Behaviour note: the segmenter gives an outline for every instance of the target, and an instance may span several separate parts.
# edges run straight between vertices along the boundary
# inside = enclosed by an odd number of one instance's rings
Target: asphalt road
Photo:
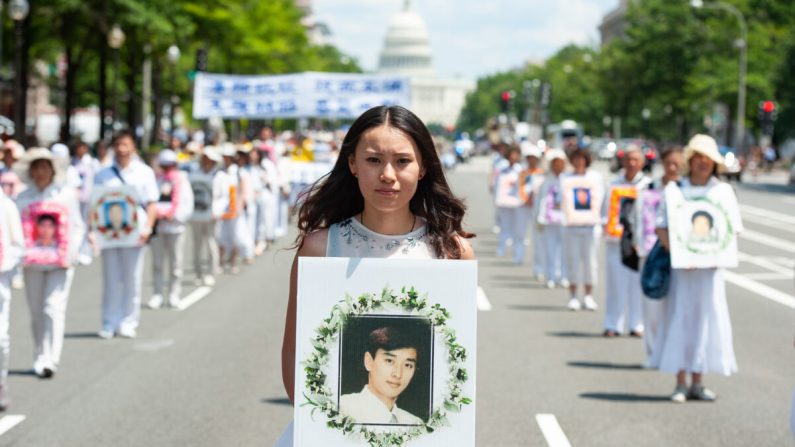
[[[479,234],[473,243],[480,262],[480,283],[492,309],[479,312],[477,423],[477,446],[560,446],[561,434],[572,446],[679,446],[683,445],[778,446],[794,445],[788,424],[795,375],[793,270],[795,266],[795,190],[761,183],[737,187],[748,234],[739,241],[743,260],[727,285],[740,373],[728,378],[707,375],[706,384],[720,395],[716,403],[673,404],[667,400],[675,382],[669,375],[640,369],[645,355],[640,339],[600,337],[603,311],[571,313],[565,309],[567,293],[560,289],[548,290],[530,278],[530,266],[515,267],[506,259],[495,258],[496,237],[492,232],[493,210],[486,188],[486,160],[478,160],[449,175],[453,188],[468,201],[467,228]],[[100,265],[78,269],[68,310],[67,335],[61,368],[53,380],[41,380],[33,376],[28,310],[23,294],[15,291],[11,311],[11,408],[0,421],[0,446],[271,446],[293,415],[280,381],[279,355],[291,252],[283,249],[290,241],[284,241],[238,275],[221,277],[213,291],[185,310],[144,310],[137,340],[98,340],[100,297]],[[186,272],[185,296],[193,292],[191,271]],[[602,306],[604,294],[600,287],[595,298]]]

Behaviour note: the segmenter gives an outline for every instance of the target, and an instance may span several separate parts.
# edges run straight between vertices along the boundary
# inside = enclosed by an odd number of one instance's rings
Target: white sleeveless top
[[[355,218],[349,218],[339,223],[329,226],[326,253],[327,257],[389,258],[428,259],[436,259],[434,251],[427,242],[427,228],[424,221],[418,229],[402,235],[385,235],[377,233],[367,228]]]

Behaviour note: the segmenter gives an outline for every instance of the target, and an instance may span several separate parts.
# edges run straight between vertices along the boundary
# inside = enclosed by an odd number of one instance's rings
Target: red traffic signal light
[[[775,111],[776,107],[775,103],[772,101],[768,100],[763,102],[762,109],[765,113],[771,113]]]
[[[501,98],[503,102],[509,102],[511,99],[511,92],[507,91],[503,91],[501,95]]]

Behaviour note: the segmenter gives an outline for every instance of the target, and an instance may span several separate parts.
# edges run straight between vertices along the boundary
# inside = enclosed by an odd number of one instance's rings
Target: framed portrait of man
[[[43,201],[30,204],[21,213],[23,231],[25,239],[25,248],[24,265],[52,266],[57,267],[68,267],[69,231],[68,210],[63,204],[52,201]]]
[[[520,182],[519,173],[514,170],[507,170],[509,171],[499,173],[496,179],[495,202],[496,205],[502,207],[516,207],[521,205],[520,190],[519,191]]]
[[[722,184],[712,188],[703,194],[685,196],[677,185],[669,184],[664,191],[666,203],[672,268],[733,268],[738,266],[737,233],[743,229],[736,197],[729,185]]]
[[[594,179],[586,176],[566,176],[561,181],[563,207],[565,216],[565,222],[567,226],[597,225],[600,221],[600,214],[602,203],[602,192],[601,185],[598,185]]]
[[[629,219],[634,209],[634,203],[637,196],[637,188],[633,185],[625,186],[614,186],[610,189],[608,202],[606,231],[609,237],[620,238],[623,233],[623,226],[621,222],[622,218]]]
[[[389,445],[431,446],[447,445],[474,446],[475,398],[477,265],[475,261],[330,258],[300,258],[298,268],[294,429],[294,447],[322,446],[327,447]]]
[[[92,193],[91,207],[89,213],[89,219],[91,227],[96,234],[98,243],[101,248],[133,247],[138,245],[141,230],[140,223],[143,219],[143,207],[139,205],[137,192],[134,187],[127,185],[108,187],[96,187]]]
[[[193,220],[208,221],[212,219],[213,191],[213,185],[210,179],[191,178],[190,181],[191,187],[193,191],[194,203]]]

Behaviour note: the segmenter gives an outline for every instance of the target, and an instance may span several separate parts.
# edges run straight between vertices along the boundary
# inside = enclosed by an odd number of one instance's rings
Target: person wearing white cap
[[[77,141],[73,146],[71,164],[73,168],[77,173],[80,179],[80,185],[78,189],[78,195],[83,219],[87,222],[91,195],[93,189],[94,177],[101,168],[99,161],[91,156],[88,144],[82,141]],[[80,263],[86,265],[91,263],[93,258],[93,250],[87,237],[81,247],[78,259]]]
[[[218,243],[216,233],[217,223],[229,205],[229,179],[227,173],[218,167],[223,160],[218,148],[213,146],[206,146],[202,152],[199,162],[199,169],[192,172],[189,177],[194,195],[194,212],[190,220],[193,237],[193,250],[194,271],[196,275],[196,283],[212,287],[215,283],[214,276],[220,268]],[[206,248],[209,258],[209,267],[205,267],[203,254]]]
[[[549,165],[549,170],[545,180],[539,189],[537,206],[535,210],[535,220],[538,227],[538,232],[544,248],[544,259],[545,263],[544,274],[547,287],[554,288],[556,283],[563,287],[569,287],[569,282],[567,278],[567,268],[563,255],[562,234],[563,216],[560,177],[565,169],[566,163],[566,156],[562,149],[549,149],[546,153],[545,158]]]
[[[535,215],[535,210],[538,203],[537,196],[544,179],[544,171],[539,165],[542,155],[541,149],[526,140],[521,147],[526,169],[519,174],[520,182],[520,196],[524,205],[520,208],[520,218],[521,234],[526,235],[528,226],[530,226],[531,242],[533,253],[533,274],[538,280],[544,275],[544,252],[538,231],[538,224],[529,225]]]
[[[275,149],[271,146],[262,142],[259,147],[262,171],[264,186],[262,191],[261,200],[262,215],[259,223],[258,234],[260,239],[264,238],[267,244],[273,243],[276,238],[276,227],[279,214],[279,199],[282,194],[282,177],[278,167],[275,161]]]
[[[55,157],[67,160],[68,164],[66,171],[66,177],[65,184],[78,190],[81,188],[82,182],[79,172],[75,167],[71,165],[71,155],[68,146],[62,143],[54,143],[50,149]]]
[[[501,257],[505,255],[508,241],[512,240],[513,256],[513,264],[520,265],[524,259],[524,240],[526,232],[521,223],[523,217],[519,210],[523,205],[519,192],[519,174],[522,169],[520,162],[520,150],[516,147],[510,147],[506,153],[507,163],[496,172],[494,198],[500,224],[499,243],[496,256]]]
[[[676,387],[671,397],[674,402],[681,403],[687,400],[715,401],[716,394],[703,386],[703,374],[713,372],[727,376],[738,371],[733,347],[732,330],[726,298],[726,289],[723,269],[706,268],[672,269],[667,309],[664,325],[652,354],[652,365],[663,372],[676,374]],[[738,233],[743,232],[743,225],[733,188],[717,178],[718,171],[723,164],[723,159],[713,138],[706,135],[694,135],[685,149],[685,162],[688,172],[679,184],[669,183],[665,189],[678,189],[687,200],[704,197],[718,191],[732,198],[727,210],[732,229]],[[670,250],[668,230],[667,203],[663,202],[657,216],[657,234],[663,247]],[[691,387],[687,387],[687,373],[691,374]]]
[[[158,162],[161,172],[156,178],[160,194],[156,207],[157,217],[157,230],[150,243],[152,250],[153,282],[153,295],[147,304],[149,308],[156,309],[161,307],[164,302],[164,265],[168,262],[168,306],[175,308],[179,305],[183,267],[184,239],[186,225],[193,212],[194,201],[193,192],[186,173],[177,168],[177,155],[172,149],[164,149],[159,153]]]
[[[638,271],[631,269],[623,264],[619,237],[611,236],[605,228],[606,241],[605,252],[606,261],[605,304],[604,330],[603,335],[607,337],[614,337],[628,330],[631,336],[642,337],[644,328],[642,318],[642,305],[643,295],[640,283],[640,275]],[[609,184],[602,209],[602,221],[606,226],[609,205],[613,189],[619,187],[623,188],[630,187],[638,190],[647,187],[650,180],[642,171],[644,160],[641,148],[633,144],[626,149],[623,159],[623,171],[620,176]]]
[[[9,326],[10,318],[11,283],[15,269],[21,262],[25,243],[18,209],[12,200],[7,197],[0,188],[0,247],[2,247],[2,257],[0,257],[0,411],[5,411],[10,405],[8,382],[8,370],[10,347]]]
[[[13,168],[14,164],[24,155],[25,151],[24,147],[14,140],[9,140],[0,145],[0,151],[2,151],[2,157],[3,165],[0,169],[0,187],[8,198],[15,201],[19,194],[27,188]],[[13,289],[23,289],[24,283],[20,266],[18,265],[14,267],[11,284]]]
[[[220,263],[222,268],[226,268],[229,273],[236,274],[239,270],[236,264],[237,256],[245,245],[248,235],[248,228],[245,220],[243,195],[241,182],[242,178],[239,174],[239,168],[236,162],[237,152],[235,146],[229,142],[222,146],[222,152],[224,167],[228,180],[228,206],[221,218],[218,238]]]
[[[110,339],[116,334],[126,338],[136,338],[140,317],[140,313],[144,255],[144,246],[150,237],[156,218],[156,205],[160,196],[154,172],[151,168],[141,161],[137,154],[134,139],[131,133],[123,131],[114,136],[112,143],[114,150],[114,161],[112,165],[99,171],[95,178],[95,186],[119,186],[128,185],[134,187],[138,196],[138,215],[142,226],[139,245],[135,247],[124,247],[106,248],[102,250],[103,272],[102,328],[99,333],[100,338]]]
[[[68,159],[57,157],[45,148],[32,148],[27,151],[25,155],[15,167],[19,176],[29,187],[17,197],[17,206],[23,215],[29,212],[31,206],[42,203],[55,203],[66,210],[64,217],[68,228],[52,228],[52,233],[63,231],[67,239],[64,264],[27,262],[23,269],[26,296],[30,307],[34,345],[34,371],[39,377],[48,378],[53,376],[60,361],[64,335],[66,309],[78,251],[85,234],[85,228],[76,191],[73,187],[66,184],[66,169],[68,165]],[[58,218],[46,213],[50,222],[54,224]],[[29,242],[25,253],[34,248]],[[37,232],[43,231],[36,225]]]

